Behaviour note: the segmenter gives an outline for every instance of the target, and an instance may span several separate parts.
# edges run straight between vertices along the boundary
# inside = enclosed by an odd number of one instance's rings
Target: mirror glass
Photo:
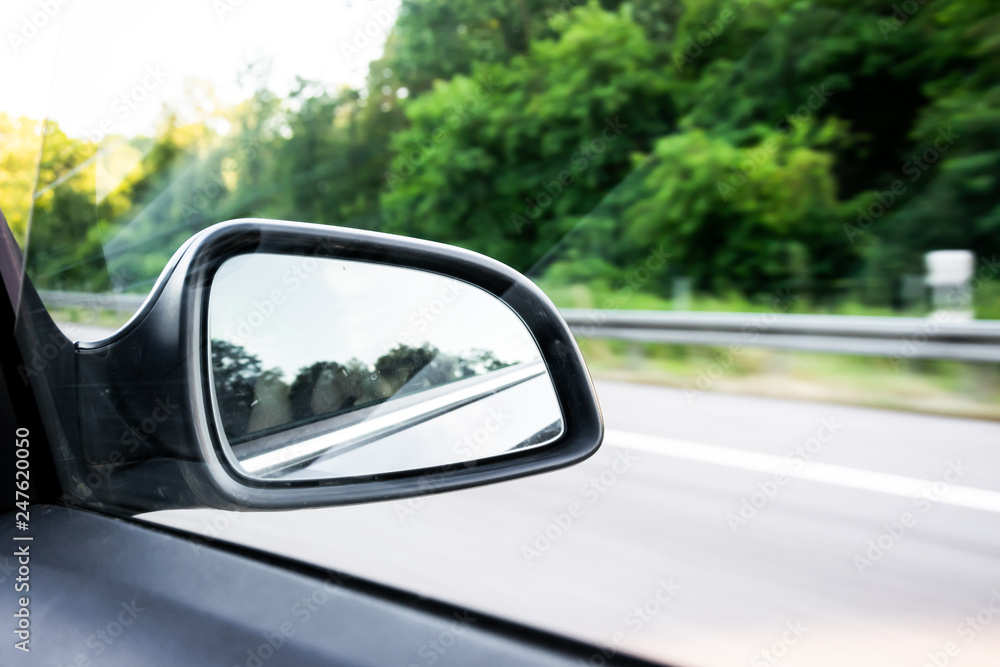
[[[209,304],[212,385],[217,423],[221,426],[233,462],[247,476],[264,479],[316,479],[378,474],[451,465],[460,466],[522,448],[540,447],[562,435],[563,421],[554,388],[533,337],[517,315],[498,298],[470,284],[430,272],[372,263],[305,256],[260,253],[236,256],[224,262],[212,280]]]

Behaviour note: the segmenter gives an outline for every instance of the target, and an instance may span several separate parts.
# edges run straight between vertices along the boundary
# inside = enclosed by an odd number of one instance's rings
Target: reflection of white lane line
[[[250,475],[260,476],[310,459],[320,455],[346,451],[348,446],[365,442],[406,428],[541,375],[547,371],[542,361],[523,363],[475,378],[470,378],[454,383],[462,387],[437,397],[394,411],[392,401],[383,402],[379,409],[388,411],[380,414],[378,410],[366,420],[324,435],[288,445],[241,461],[242,468]]]
[[[912,498],[931,489],[940,481],[914,478],[818,462],[806,462],[796,469],[789,465],[785,457],[706,444],[690,442],[619,430],[607,429],[605,444],[655,454],[767,473],[783,472],[789,476],[811,481]],[[948,485],[948,489],[937,502],[1000,513],[1000,492],[963,486]]]

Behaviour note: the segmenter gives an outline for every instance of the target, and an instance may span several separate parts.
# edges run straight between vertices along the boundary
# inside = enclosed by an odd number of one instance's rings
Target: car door
[[[155,308],[174,308],[169,278],[176,278],[181,302],[190,297],[192,282],[182,261],[166,269],[164,283],[143,314],[108,343],[90,346],[100,361],[88,370],[85,347],[58,338],[32,286],[20,271],[20,253],[5,228],[2,414],[4,431],[15,436],[7,448],[11,475],[17,477],[15,497],[2,516],[3,539],[14,548],[3,564],[9,588],[4,597],[15,639],[3,646],[8,664],[116,665],[234,664],[239,665],[574,664],[590,660],[643,664],[632,659],[466,609],[290,559],[131,520],[137,510],[217,502],[221,506],[294,507],[429,492],[454,486],[453,474],[475,474],[461,486],[566,463],[594,451],[601,434],[587,423],[597,415],[594,401],[563,412],[553,404],[557,428],[543,415],[522,423],[529,438],[491,453],[508,461],[506,468],[476,470],[490,453],[452,462],[453,451],[434,454],[435,437],[468,405],[487,400],[486,412],[526,408],[525,401],[545,395],[550,376],[542,359],[493,370],[478,379],[470,368],[444,386],[423,379],[374,419],[370,413],[386,404],[313,415],[305,424],[260,426],[265,435],[243,440],[251,455],[231,446],[236,461],[259,478],[306,479],[297,489],[252,487],[233,493],[220,483],[214,493],[188,472],[171,480],[168,452],[156,451],[171,421],[192,424],[179,414],[191,400],[175,382],[165,399],[159,392],[165,376],[185,359],[169,346],[171,316],[158,320]],[[405,476],[384,484],[368,479],[371,491],[309,485],[308,479],[355,478],[389,463]],[[266,229],[276,243],[293,241],[302,229],[270,223],[244,223],[215,230],[216,241]],[[130,404],[156,405],[132,430],[119,431],[120,421],[133,419],[119,401],[108,415],[105,397],[116,391],[132,396]],[[561,440],[562,457],[545,463],[525,458],[514,471],[509,464],[518,451]],[[130,361],[160,344],[168,371],[147,362],[143,373]],[[323,423],[322,454],[287,454],[287,448],[316,442],[316,425]],[[228,376],[216,376],[212,386],[218,410],[227,409]],[[447,248],[410,248],[417,259],[440,261]],[[102,462],[100,446],[110,439],[144,446],[112,451]],[[120,368],[102,385],[98,371],[118,353]],[[280,463],[251,467],[250,462],[279,453]],[[427,488],[406,482],[406,470],[418,471]],[[579,364],[579,359],[563,351],[562,363]],[[229,422],[221,430],[232,437],[238,428]],[[74,478],[83,488],[70,488],[65,480]],[[59,457],[83,452],[75,462]],[[356,454],[370,448],[375,453],[359,459]],[[545,344],[544,327],[533,334]],[[285,500],[267,494],[290,492]],[[74,463],[86,473],[74,477]],[[143,322],[151,338],[142,340]],[[124,461],[135,450],[146,453]]]

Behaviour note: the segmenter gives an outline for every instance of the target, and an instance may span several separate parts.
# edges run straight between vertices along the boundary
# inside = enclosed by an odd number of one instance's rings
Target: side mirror
[[[570,331],[548,299],[526,277],[487,257],[452,247],[388,235],[319,225],[246,219],[216,225],[195,236],[175,255],[140,312],[109,340],[76,345],[81,446],[64,486],[79,500],[141,511],[205,505],[249,509],[286,509],[373,501],[456,489],[528,475],[573,464],[595,453],[604,435],[601,417],[589,376]],[[92,485],[96,470],[105,481]]]

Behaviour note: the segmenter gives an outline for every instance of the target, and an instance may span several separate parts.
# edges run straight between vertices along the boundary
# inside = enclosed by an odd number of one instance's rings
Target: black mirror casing
[[[290,509],[370,502],[453,490],[561,468],[583,460],[595,452],[603,439],[603,424],[592,383],[572,334],[551,302],[533,283],[507,266],[479,254],[449,246],[385,234],[311,224],[245,219],[215,225],[194,236],[175,254],[142,307],[124,327],[106,340],[67,346],[73,357],[48,366],[45,382],[63,398],[53,402],[60,423],[79,426],[77,439],[60,432],[49,436],[62,443],[59,459],[64,493],[70,502],[132,513],[177,508],[207,506],[234,509]],[[564,434],[555,442],[482,460],[413,471],[322,480],[256,480],[239,473],[231,457],[212,403],[208,335],[208,297],[215,272],[228,259],[241,254],[259,252],[363,261],[428,271],[469,283],[501,299],[520,318],[534,337],[554,385],[564,421]],[[31,338],[38,340],[47,336],[38,332],[52,324],[39,321]]]

